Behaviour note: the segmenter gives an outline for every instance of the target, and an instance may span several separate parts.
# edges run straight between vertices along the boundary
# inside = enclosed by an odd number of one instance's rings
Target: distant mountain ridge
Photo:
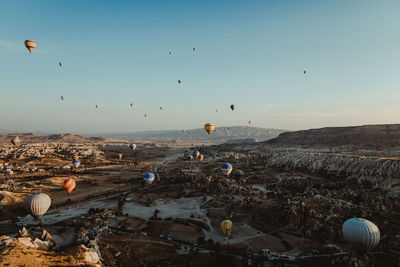
[[[344,146],[353,148],[364,149],[400,149],[400,124],[385,124],[381,125],[369,125],[340,127],[330,127],[281,133],[278,137],[264,142],[265,144],[274,146],[287,147],[335,147]]]
[[[12,139],[17,135],[20,139],[22,144],[31,143],[43,143],[47,142],[66,143],[93,143],[114,142],[119,142],[122,140],[116,140],[112,138],[98,137],[92,137],[76,135],[68,133],[66,134],[39,135],[32,133],[13,133],[11,134],[0,135],[0,143],[10,143]]]
[[[186,130],[175,130],[153,131],[145,131],[126,134],[120,133],[110,134],[104,136],[112,137],[116,137],[124,139],[148,139],[171,140],[205,140],[221,142],[227,141],[233,139],[255,139],[258,141],[264,141],[273,138],[286,131],[287,130],[273,129],[268,129],[256,127],[242,126],[231,126],[227,127],[216,127],[214,131],[210,135],[206,133],[204,129],[202,128]]]

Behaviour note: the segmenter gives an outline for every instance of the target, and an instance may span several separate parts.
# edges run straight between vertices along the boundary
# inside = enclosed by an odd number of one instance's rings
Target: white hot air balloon
[[[119,160],[122,160],[123,155],[121,153],[119,154],[118,155]]]
[[[371,250],[379,243],[380,239],[380,232],[377,226],[373,223],[365,219],[361,218],[352,218],[345,221],[342,227],[342,232],[345,240],[350,243],[352,247],[365,251]]]
[[[130,144],[130,146],[129,146],[132,151],[134,151],[136,148],[137,147],[136,144],[132,144],[134,143]]]
[[[41,193],[31,194],[28,198],[25,199],[24,204],[25,209],[36,218],[38,219],[39,218],[45,214],[49,208],[51,204],[51,199],[47,194]]]

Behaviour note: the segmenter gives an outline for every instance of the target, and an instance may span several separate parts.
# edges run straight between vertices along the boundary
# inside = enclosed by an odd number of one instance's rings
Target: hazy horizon
[[[399,28],[400,2],[384,1],[256,1],[204,1],[198,2],[164,1],[64,1],[0,1],[0,22],[3,26],[0,37],[0,128],[24,132],[46,132],[83,134],[87,135],[155,130],[199,129],[207,122],[213,122],[216,126],[247,125],[250,120],[254,127],[295,130],[325,127],[395,123],[400,115],[399,103],[400,37],[397,33]],[[37,48],[30,54],[23,45],[26,39],[36,40]],[[235,112],[228,109],[231,104],[237,105]],[[61,61],[65,65],[61,68],[57,65]],[[59,99],[65,95],[65,102]]]

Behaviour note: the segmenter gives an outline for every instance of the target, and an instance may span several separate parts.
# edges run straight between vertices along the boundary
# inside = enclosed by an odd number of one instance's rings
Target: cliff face
[[[334,147],[345,146],[350,148],[367,149],[400,149],[400,124],[392,124],[390,125],[370,125],[346,127],[329,127],[323,128],[281,133],[278,137],[264,142],[266,144],[274,146],[288,147],[292,146],[301,147]]]

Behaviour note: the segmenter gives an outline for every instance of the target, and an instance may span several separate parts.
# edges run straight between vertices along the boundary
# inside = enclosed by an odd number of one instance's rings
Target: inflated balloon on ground
[[[345,240],[350,243],[352,247],[362,250],[367,251],[373,249],[380,241],[380,232],[377,226],[373,223],[368,220],[361,218],[352,218],[345,221],[342,227],[342,232]]]
[[[31,194],[28,198],[26,198],[24,202],[24,206],[27,212],[28,212],[36,218],[39,218],[45,214],[49,208],[51,204],[51,199],[47,194],[41,193]]]

